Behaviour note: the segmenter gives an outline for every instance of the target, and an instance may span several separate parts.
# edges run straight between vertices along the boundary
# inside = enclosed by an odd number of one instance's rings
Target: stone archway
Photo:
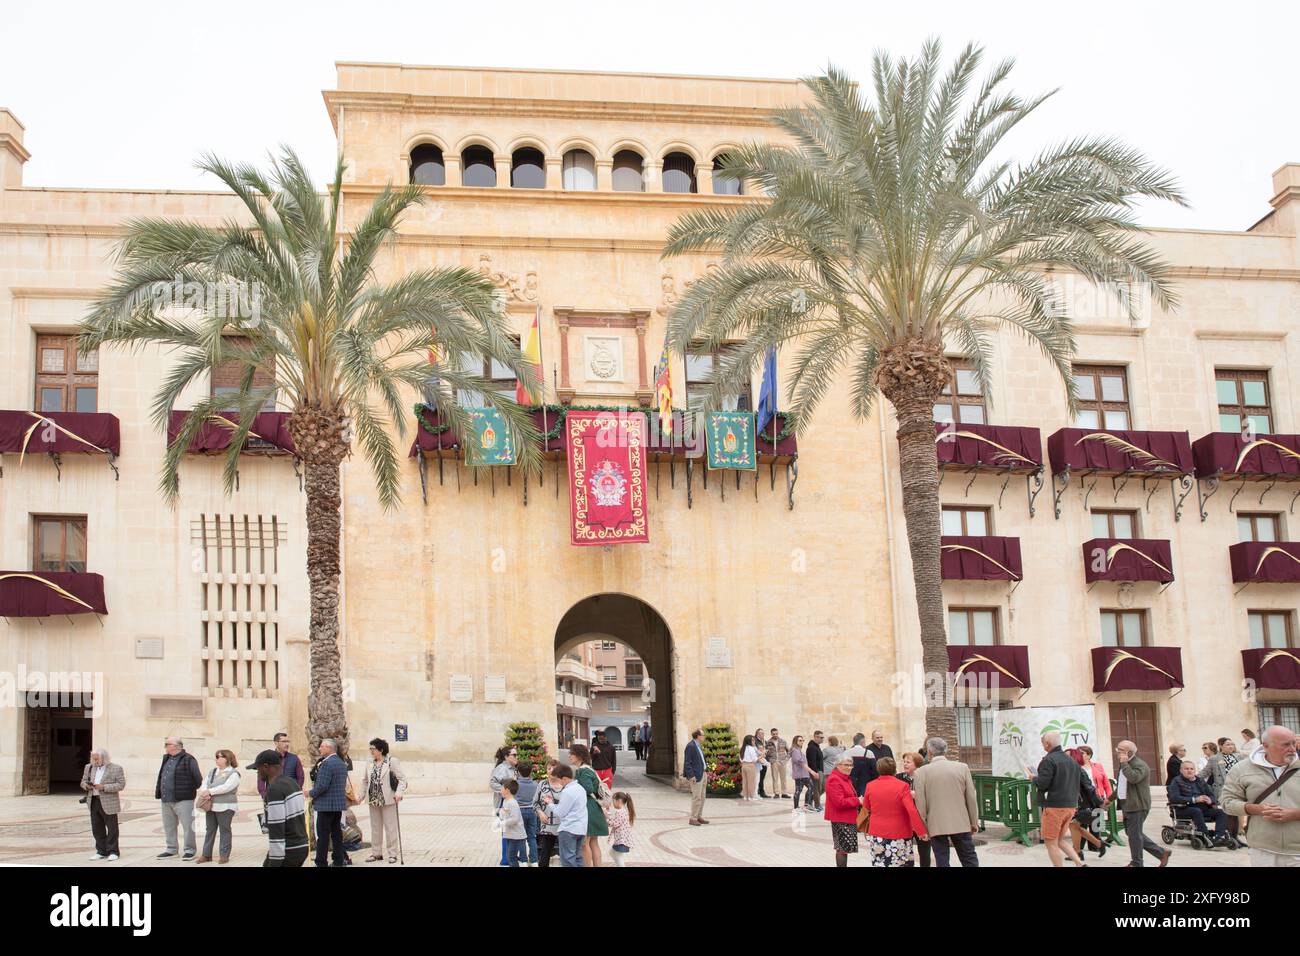
[[[646,768],[646,773],[674,775],[676,764],[675,718],[672,641],[668,625],[657,611],[647,603],[629,595],[614,593],[603,593],[587,597],[575,604],[563,615],[556,629],[555,652],[557,662],[574,647],[587,641],[605,639],[623,643],[632,648],[644,663],[647,677],[654,681],[654,699],[650,706],[652,745]]]

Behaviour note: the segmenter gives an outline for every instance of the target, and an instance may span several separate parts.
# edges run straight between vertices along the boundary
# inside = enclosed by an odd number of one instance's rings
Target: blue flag
[[[757,411],[757,430],[760,434],[768,427],[776,412],[777,392],[776,371],[776,353],[775,348],[769,348],[766,355]]]

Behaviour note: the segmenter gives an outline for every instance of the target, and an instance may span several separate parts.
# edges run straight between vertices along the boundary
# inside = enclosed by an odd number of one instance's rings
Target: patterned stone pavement
[[[710,798],[705,805],[709,826],[692,827],[687,824],[688,796],[641,772],[642,765],[629,758],[616,777],[616,788],[631,792],[637,809],[636,846],[628,861],[628,866],[833,866],[829,825],[817,813],[793,814],[788,801],[769,800],[747,804],[734,799]],[[93,850],[88,814],[74,794],[0,799],[0,865],[39,865],[112,867],[133,866],[191,867],[196,864],[154,859],[164,846],[157,802],[142,794],[126,795],[121,816],[121,860],[114,862],[88,862]],[[499,859],[499,836],[493,831],[488,795],[409,796],[400,807],[406,866],[495,866]],[[978,836],[981,866],[1048,866],[1047,854],[1041,845],[1030,847],[1002,839],[1006,829],[993,827]],[[234,848],[228,868],[261,865],[266,844],[254,816],[260,807],[255,798],[242,796],[234,827]],[[1194,851],[1179,843],[1169,866],[1249,866],[1248,854],[1241,850]],[[1090,867],[1121,867],[1128,862],[1128,849],[1115,847],[1100,861],[1091,853],[1087,858]],[[1148,833],[1158,841],[1160,824],[1168,818],[1162,804],[1148,817]],[[359,868],[388,865],[362,863],[367,851],[351,854]],[[363,806],[357,818],[369,838],[368,814]],[[864,855],[851,859],[850,866],[866,865]],[[202,821],[196,834],[201,846]]]

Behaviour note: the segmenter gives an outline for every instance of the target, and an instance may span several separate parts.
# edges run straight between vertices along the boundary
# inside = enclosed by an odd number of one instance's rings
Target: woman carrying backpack
[[[609,803],[610,793],[590,765],[590,752],[584,744],[574,744],[569,751],[570,762],[574,768],[574,780],[587,792],[588,830],[582,849],[584,866],[597,867],[602,865],[599,837],[609,835],[608,825],[602,804]]]

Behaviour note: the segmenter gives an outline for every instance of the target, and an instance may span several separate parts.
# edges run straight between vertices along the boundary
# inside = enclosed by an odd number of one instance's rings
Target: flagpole
[[[540,327],[541,308],[538,304],[535,313],[535,324],[537,331],[538,353],[538,363],[537,368],[540,380],[539,384],[543,416],[543,434],[542,453],[545,453],[547,441],[546,436],[548,430],[547,419],[543,350],[543,341],[542,331]]]

